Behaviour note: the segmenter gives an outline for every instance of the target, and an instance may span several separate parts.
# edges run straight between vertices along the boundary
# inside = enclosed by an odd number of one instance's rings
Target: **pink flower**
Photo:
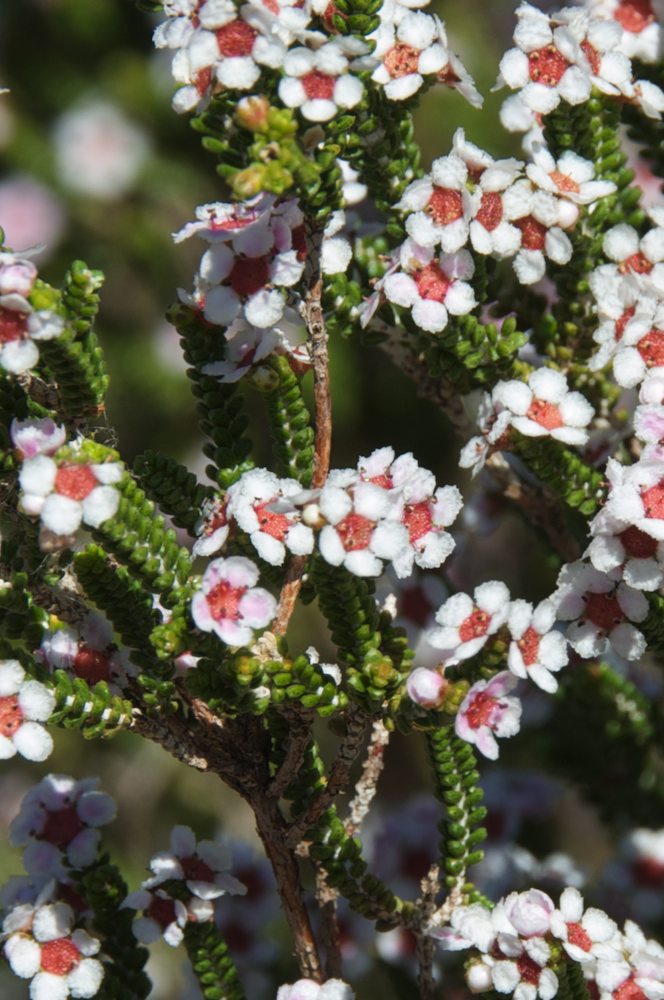
[[[65,443],[67,435],[64,426],[56,425],[52,418],[30,419],[19,421],[14,417],[10,427],[10,436],[15,447],[22,459],[32,458],[38,455],[52,455]]]
[[[506,671],[498,674],[489,681],[480,681],[473,685],[461,705],[455,719],[455,733],[462,739],[476,746],[483,755],[493,760],[498,759],[499,749],[495,737],[507,738],[516,734],[520,729],[521,705],[518,699],[508,696],[508,692],[514,689],[517,683],[513,675]]]
[[[213,632],[226,644],[237,647],[251,643],[255,630],[264,629],[275,617],[277,606],[275,598],[266,590],[255,587],[259,577],[259,570],[252,561],[243,557],[231,557],[227,559],[216,559],[209,564],[203,576],[201,589],[194,595],[191,606],[192,616],[197,627],[206,632]]]
[[[565,639],[561,632],[553,631],[556,615],[555,608],[551,601],[543,601],[534,609],[530,603],[522,600],[517,600],[512,603],[507,624],[512,637],[508,653],[508,667],[519,679],[531,678],[540,688],[552,694],[558,687],[558,682],[553,675],[568,663],[568,657]]]
[[[190,826],[179,825],[174,827],[171,833],[171,852],[160,852],[151,858],[149,866],[154,875],[144,883],[144,888],[151,889],[173,879],[185,881],[188,891],[202,900],[214,900],[226,894],[245,895],[247,887],[227,872],[231,862],[230,852],[220,844],[205,840],[198,842]]]
[[[39,516],[44,527],[56,535],[67,537],[75,533],[82,522],[92,527],[98,527],[116,513],[120,500],[120,493],[114,487],[123,478],[124,466],[119,462],[94,463],[86,461],[80,450],[80,443],[73,445],[70,457],[58,461],[43,454],[24,460],[19,477],[22,492],[19,503],[22,510],[30,516]]]
[[[407,680],[407,691],[410,698],[424,708],[436,708],[440,707],[445,693],[449,685],[440,672],[420,666],[410,673]]]
[[[133,919],[132,930],[137,940],[144,944],[151,944],[163,937],[164,941],[172,947],[176,947],[183,941],[183,930],[192,915],[186,905],[178,899],[171,898],[165,890],[159,889],[154,890],[140,889],[128,895],[120,906],[124,908],[143,911],[143,916]],[[212,919],[214,910],[211,902],[198,900],[196,923],[200,919],[206,921]]]

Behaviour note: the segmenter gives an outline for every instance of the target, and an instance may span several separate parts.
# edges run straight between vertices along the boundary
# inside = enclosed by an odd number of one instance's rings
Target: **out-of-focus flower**
[[[40,256],[43,261],[56,248],[62,237],[66,220],[65,209],[51,190],[27,175],[17,174],[0,182],[0,223],[5,235],[5,242],[11,247],[43,247],[40,251]]]

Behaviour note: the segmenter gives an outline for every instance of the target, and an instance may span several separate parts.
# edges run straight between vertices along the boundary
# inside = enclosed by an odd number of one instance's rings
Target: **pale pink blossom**
[[[275,617],[277,605],[276,600],[268,591],[255,586],[259,577],[259,570],[252,561],[243,557],[236,556],[226,559],[216,559],[209,563],[202,578],[201,588],[194,595],[191,606],[192,616],[197,627],[206,632],[214,632],[224,643],[236,647],[246,645],[252,641],[255,631],[264,629]]]
[[[498,581],[490,581],[477,587],[472,598],[467,594],[459,593],[452,596],[443,604],[436,614],[436,621],[440,627],[430,633],[428,640],[431,645],[442,651],[442,659],[446,665],[451,665],[476,655],[494,633],[505,624],[509,611],[509,591],[503,583]]]
[[[507,625],[512,637],[508,652],[508,667],[519,679],[531,678],[540,688],[552,694],[558,687],[557,679],[553,675],[568,663],[568,657],[565,639],[562,633],[554,630],[556,615],[555,608],[549,600],[542,601],[535,609],[530,603],[523,600],[517,600],[511,603]]]
[[[498,758],[499,750],[496,738],[508,738],[515,735],[520,730],[521,704],[517,698],[509,696],[509,692],[513,690],[517,683],[516,679],[508,670],[498,674],[489,681],[478,681],[471,688],[461,704],[455,719],[455,732],[459,738],[476,746],[481,753],[488,758],[494,760]]]

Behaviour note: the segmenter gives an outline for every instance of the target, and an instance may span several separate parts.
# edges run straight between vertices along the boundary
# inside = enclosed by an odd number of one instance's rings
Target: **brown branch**
[[[372,734],[362,773],[355,787],[355,792],[349,808],[349,813],[345,823],[345,831],[351,838],[358,833],[367,814],[377,789],[377,783],[384,766],[384,752],[391,734],[380,719],[373,723]]]
[[[292,783],[301,766],[311,738],[311,719],[308,714],[302,710],[296,713],[288,713],[287,719],[289,726],[289,741],[285,757],[267,792],[268,797],[279,799]]]
[[[440,884],[440,873],[438,865],[434,864],[421,882],[421,895],[416,904],[415,911],[416,918],[413,922],[412,929],[416,936],[416,953],[419,967],[417,979],[421,1000],[435,1000],[436,992],[436,986],[433,975],[434,941],[427,932],[427,928],[435,908],[435,900]]]
[[[350,710],[346,718],[347,732],[340,746],[335,760],[330,770],[330,775],[325,788],[311,804],[307,811],[288,830],[288,844],[295,848],[314,825],[343,788],[347,785],[351,768],[359,753],[369,725],[369,717],[360,713],[360,709]]]
[[[327,884],[325,871],[318,863],[314,862],[316,870],[315,894],[319,907],[321,918],[320,934],[325,953],[325,979],[342,978],[342,965],[340,932],[337,917],[337,906],[338,894],[336,890]]]
[[[287,573],[280,594],[276,617],[271,630],[277,635],[284,635],[288,627],[302,583],[302,577],[308,560],[308,556],[292,556],[289,562]]]

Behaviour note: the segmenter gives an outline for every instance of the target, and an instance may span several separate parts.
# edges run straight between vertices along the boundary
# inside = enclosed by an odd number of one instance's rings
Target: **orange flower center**
[[[478,608],[476,608],[464,621],[459,628],[459,634],[462,642],[467,642],[473,639],[479,638],[485,635],[491,622],[491,615]]]
[[[10,739],[21,725],[24,717],[16,695],[0,697],[0,735]]]
[[[99,485],[97,480],[89,465],[65,464],[57,470],[54,486],[56,492],[73,500],[80,501],[87,497],[93,489]]]
[[[530,419],[546,429],[550,431],[558,428],[564,425],[560,412],[559,407],[555,404],[539,399],[534,399],[526,415]]]
[[[279,541],[283,542],[290,528],[290,523],[286,515],[276,513],[269,511],[268,507],[270,503],[275,502],[271,500],[254,507],[255,513],[258,519],[261,531]]]
[[[418,67],[420,51],[407,44],[399,42],[385,54],[383,61],[388,72],[392,78],[400,78],[418,72]]]
[[[634,33],[639,33],[644,30],[647,26],[655,21],[655,14],[652,7],[651,0],[622,0],[617,9],[613,14],[613,18],[627,31]]]

